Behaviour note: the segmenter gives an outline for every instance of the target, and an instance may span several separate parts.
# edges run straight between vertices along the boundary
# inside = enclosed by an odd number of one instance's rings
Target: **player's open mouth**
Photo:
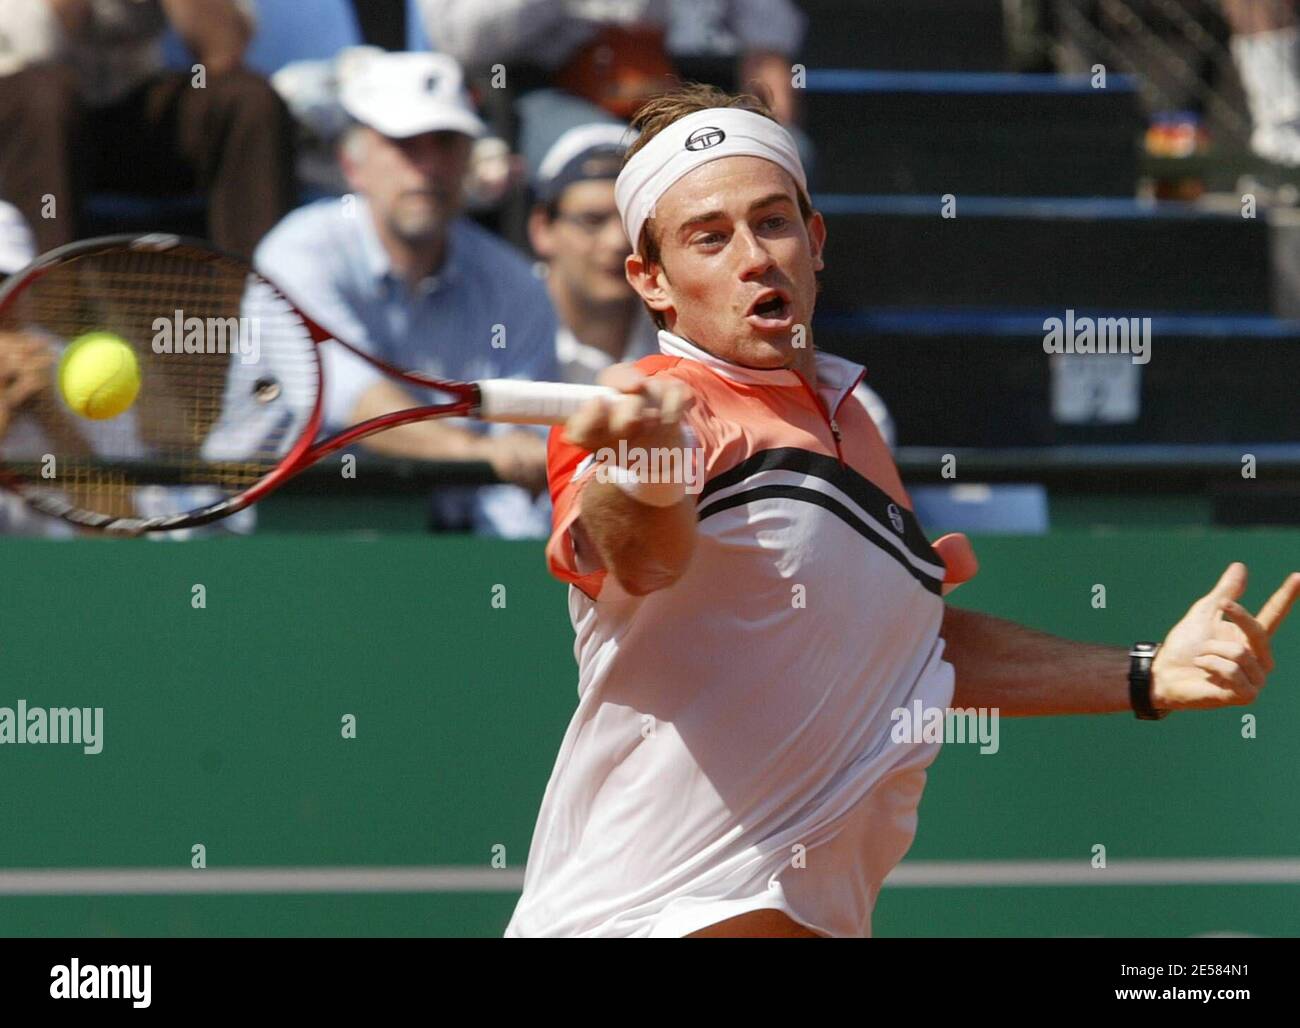
[[[774,290],[767,290],[761,294],[750,308],[745,320],[757,329],[770,331],[788,329],[793,321],[793,309],[789,298],[785,293]]]

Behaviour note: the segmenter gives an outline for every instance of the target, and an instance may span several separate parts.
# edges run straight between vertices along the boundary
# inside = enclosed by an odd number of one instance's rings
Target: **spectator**
[[[0,201],[0,283],[6,277],[21,269],[35,256],[35,252],[31,232],[20,212],[10,204]]]
[[[614,186],[629,139],[630,130],[621,125],[596,123],[571,129],[560,138],[543,159],[535,185],[537,199],[529,220],[529,235],[535,252],[548,263],[547,286],[560,323],[556,339],[556,351],[562,377],[569,382],[593,384],[600,370],[618,361],[633,361],[658,350],[656,329],[626,278],[623,263],[631,250],[615,205]]]
[[[667,0],[608,0],[598,3],[565,3],[547,0],[419,0],[426,28],[434,47],[456,58],[471,74],[490,73],[493,65],[504,65],[508,75],[526,61],[537,66],[557,88],[540,88],[519,99],[520,134],[519,148],[534,173],[551,144],[570,127],[603,118],[628,118],[645,99],[663,90],[674,72],[668,44],[679,40],[698,47],[700,35],[733,38],[738,60],[737,82],[742,89],[755,88],[766,94],[780,122],[792,127],[798,114],[790,64],[801,45],[806,19],[790,0],[731,0],[712,22],[701,26],[701,4],[682,4]]]
[[[350,121],[339,101],[340,84],[356,72],[364,62],[386,52],[376,46],[353,46],[344,48],[327,59],[298,60],[286,64],[271,76],[272,85],[285,101],[297,124],[298,178],[306,190],[315,190],[315,195],[340,195],[348,190],[336,157],[337,142]],[[467,211],[473,216],[495,210],[507,193],[526,178],[522,157],[512,153],[504,139],[485,135],[476,139],[472,153],[470,179],[466,182]]]
[[[1231,46],[1234,61],[1245,92],[1253,123],[1251,147],[1260,156],[1286,166],[1300,166],[1300,38],[1297,34],[1295,0],[1224,0],[1224,13],[1233,31]]]
[[[32,366],[30,344],[13,334],[0,329],[0,456],[7,455],[6,439],[21,407],[37,389],[29,373]],[[30,232],[17,209],[0,200],[0,281],[25,266],[34,255]],[[0,534],[34,534],[51,527],[53,522],[29,511],[17,497],[7,493],[0,493]]]
[[[38,348],[35,344],[0,325],[0,454],[4,453],[5,440],[19,410],[39,389],[39,383],[31,372],[38,366],[33,357]],[[0,283],[29,263],[35,256],[31,233],[19,211],[11,205],[0,200]],[[11,496],[0,494],[0,532],[11,518],[5,517],[8,506],[21,511],[21,506]]]
[[[203,189],[209,196],[209,235],[219,245],[243,255],[251,254],[258,240],[293,204],[291,135],[286,109],[266,81],[240,65],[254,27],[250,0],[5,0],[0,6],[0,194],[24,212],[42,252],[79,238],[78,210],[87,189],[165,195]],[[201,71],[179,72],[163,70],[159,42],[168,22],[195,53]]]
[[[485,131],[465,92],[460,67],[444,54],[394,53],[368,60],[343,82],[340,102],[357,123],[344,134],[340,149],[342,167],[353,194],[319,201],[290,214],[259,246],[254,263],[324,327],[394,365],[453,380],[508,376],[551,381],[558,377],[554,348],[556,321],[544,288],[525,257],[463,215],[463,192],[473,140]],[[509,536],[543,536],[548,530],[545,499],[533,500],[545,488],[545,434],[525,429],[441,421],[410,424],[372,437],[364,445],[380,453],[411,458],[487,460],[510,486],[440,490],[434,505],[433,527]],[[326,347],[326,425],[334,429],[422,402],[437,402],[436,394],[412,395],[351,354]]]

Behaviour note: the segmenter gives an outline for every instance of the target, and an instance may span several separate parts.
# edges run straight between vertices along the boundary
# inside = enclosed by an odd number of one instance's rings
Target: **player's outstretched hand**
[[[565,426],[565,437],[571,442],[591,452],[607,448],[616,449],[621,441],[629,447],[682,446],[681,426],[682,416],[694,401],[689,388],[681,382],[666,377],[652,378],[645,376],[630,364],[618,364],[602,371],[598,383],[619,390],[624,395],[612,401],[597,399],[590,401],[571,416]]]
[[[1254,617],[1238,602],[1246,589],[1247,572],[1244,563],[1232,562],[1212,590],[1193,604],[1185,616],[1172,628],[1154,659],[1152,670],[1152,705],[1158,709],[1206,709],[1251,703],[1265,684],[1268,674],[1275,668],[1269,641],[1300,593],[1300,573],[1291,573]]]

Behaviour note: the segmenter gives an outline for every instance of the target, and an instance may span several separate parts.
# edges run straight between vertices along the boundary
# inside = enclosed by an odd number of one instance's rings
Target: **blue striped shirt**
[[[288,214],[264,239],[255,253],[254,264],[308,314],[341,339],[400,368],[455,380],[507,377],[551,381],[559,378],[555,349],[557,322],[547,291],[528,260],[512,246],[463,216],[449,228],[445,260],[440,270],[411,289],[393,270],[375,229],[370,208],[362,196],[321,200]],[[510,537],[547,535],[550,511],[544,495],[534,502],[523,488],[504,485],[476,489],[442,489],[435,499],[435,509],[443,524],[470,521],[479,532]],[[322,351],[326,389],[323,407],[327,432],[347,426],[359,397],[385,375],[340,347],[325,346]],[[420,403],[438,403],[438,393],[409,389]],[[480,431],[512,428],[457,421],[449,423]]]

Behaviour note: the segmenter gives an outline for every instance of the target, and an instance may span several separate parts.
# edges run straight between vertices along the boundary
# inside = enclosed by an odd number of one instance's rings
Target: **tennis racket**
[[[105,237],[71,244],[44,255],[13,277],[0,292],[0,483],[36,510],[82,527],[130,535],[200,526],[246,509],[311,464],[368,435],[415,421],[453,417],[522,424],[560,424],[592,397],[617,395],[604,387],[514,380],[450,381],[396,368],[329,333],[298,308],[276,285],[241,260],[200,242],[171,235]],[[133,348],[142,384],[132,408],[112,419],[95,422],[71,412],[57,385],[58,360],[71,342],[89,333],[110,333]],[[358,357],[399,383],[439,393],[438,401],[368,419],[320,440],[327,368],[344,351]]]

